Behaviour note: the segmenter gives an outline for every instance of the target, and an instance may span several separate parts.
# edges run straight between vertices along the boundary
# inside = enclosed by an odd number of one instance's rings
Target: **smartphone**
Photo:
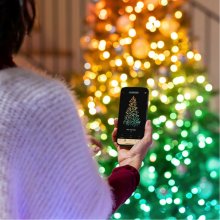
[[[144,135],[145,124],[147,119],[148,103],[149,92],[147,88],[139,87],[125,87],[121,89],[120,99],[118,119],[118,129],[116,139],[117,143],[121,146],[131,147],[141,140],[142,139]]]

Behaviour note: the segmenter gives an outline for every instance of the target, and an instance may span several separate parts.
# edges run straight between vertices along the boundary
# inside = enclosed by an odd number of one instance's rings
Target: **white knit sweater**
[[[98,167],[91,157],[89,151],[86,141],[85,134],[70,91],[64,83],[55,79],[49,78],[21,68],[11,68],[0,71],[0,219],[107,219],[111,213],[111,209],[113,205],[112,195],[107,181],[103,180],[98,173]]]

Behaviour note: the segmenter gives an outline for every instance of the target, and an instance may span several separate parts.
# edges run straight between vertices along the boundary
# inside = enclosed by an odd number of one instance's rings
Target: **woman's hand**
[[[121,146],[117,144],[116,140],[118,121],[116,118],[114,122],[115,127],[112,133],[112,138],[115,145],[118,151],[118,161],[120,166],[126,165],[130,165],[134,167],[135,167],[138,171],[141,166],[141,164],[146,154],[149,147],[151,146],[152,142],[152,129],[150,120],[146,121],[145,128],[144,137],[136,144],[131,148],[126,148],[125,146]]]
[[[87,139],[89,144],[90,151],[92,156],[95,156],[102,148],[103,147],[101,142],[92,136],[91,135],[87,135]]]

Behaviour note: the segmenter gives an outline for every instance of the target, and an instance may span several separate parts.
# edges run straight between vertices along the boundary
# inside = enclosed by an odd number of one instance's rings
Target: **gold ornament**
[[[170,36],[172,32],[176,32],[179,27],[179,23],[174,19],[171,17],[169,16],[165,18],[161,21],[161,24],[159,28],[160,31],[164,36],[169,37],[170,37]]]
[[[131,27],[132,29],[132,23],[129,18],[129,16],[125,15],[121,16],[120,16],[117,21],[116,27],[118,32],[128,32]]]
[[[149,53],[150,46],[147,40],[143,38],[138,38],[140,39],[136,39],[132,45],[131,48],[133,56],[139,59],[145,59],[148,55],[148,51]]]

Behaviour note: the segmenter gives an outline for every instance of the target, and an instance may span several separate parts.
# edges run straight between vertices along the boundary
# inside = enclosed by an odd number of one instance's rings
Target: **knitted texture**
[[[98,172],[98,167],[95,161],[91,157],[86,140],[85,133],[76,109],[72,95],[68,88],[63,82],[16,67],[7,69],[0,71],[0,219],[106,219],[110,216],[113,205],[113,201],[111,191],[107,181],[101,178]]]

